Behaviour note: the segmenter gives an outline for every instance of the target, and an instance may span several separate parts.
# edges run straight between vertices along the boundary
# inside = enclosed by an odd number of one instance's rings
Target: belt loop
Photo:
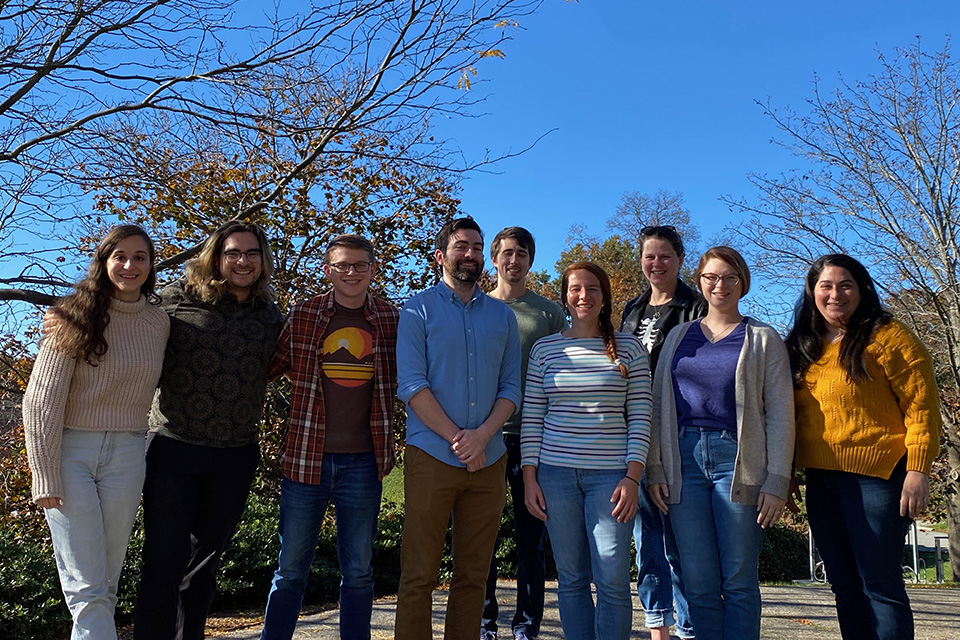
[[[679,429],[678,437],[682,438],[685,436],[687,427],[685,425],[681,425],[680,424]]]

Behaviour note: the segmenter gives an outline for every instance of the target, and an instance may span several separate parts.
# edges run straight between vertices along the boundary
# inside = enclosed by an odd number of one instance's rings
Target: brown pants
[[[506,497],[505,475],[506,455],[482,470],[470,474],[465,468],[449,466],[416,447],[407,446],[404,471],[405,513],[401,555],[401,572],[396,615],[395,640],[429,640],[432,636],[432,592],[436,586],[446,533],[451,514],[453,521],[452,549],[454,568],[448,599],[444,636],[445,640],[475,640],[479,635],[486,581],[496,541],[500,518]]]

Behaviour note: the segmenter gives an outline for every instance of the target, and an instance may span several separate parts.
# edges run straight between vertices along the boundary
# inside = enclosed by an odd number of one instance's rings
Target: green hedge
[[[5,603],[4,615],[0,619],[0,638],[9,638],[46,640],[67,637],[70,618],[62,599],[49,539],[33,540],[3,529],[0,533],[0,601]],[[257,609],[264,605],[279,552],[277,533],[278,499],[266,492],[251,495],[238,532],[222,558],[214,610]],[[806,577],[806,538],[798,529],[779,524],[765,536],[760,562],[760,581],[782,581]],[[390,503],[383,507],[373,557],[375,585],[377,596],[397,593],[400,573],[400,549],[403,520],[403,507]],[[335,523],[332,514],[328,514],[322,529],[304,600],[307,605],[336,602],[338,598],[339,573],[337,569]],[[119,625],[131,622],[141,566],[142,530],[139,515],[121,577],[117,614]],[[513,507],[509,500],[501,518],[500,529],[501,542],[497,551],[499,573],[503,577],[513,577],[516,570],[516,552],[513,540]],[[453,574],[448,544],[442,560],[439,581],[448,582]],[[548,567],[548,579],[556,579],[551,557]]]

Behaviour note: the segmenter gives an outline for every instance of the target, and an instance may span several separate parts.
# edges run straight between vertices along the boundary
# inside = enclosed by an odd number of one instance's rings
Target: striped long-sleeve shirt
[[[648,357],[637,337],[616,332],[617,357],[628,368],[628,376],[623,378],[617,365],[608,358],[602,338],[568,338],[559,333],[539,339],[531,350],[525,389],[521,435],[522,464],[537,466],[542,463],[554,466],[590,469],[622,468],[630,461],[645,463],[649,444],[652,401]]]

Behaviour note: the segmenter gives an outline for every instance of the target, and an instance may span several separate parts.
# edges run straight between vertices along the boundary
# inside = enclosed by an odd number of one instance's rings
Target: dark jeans
[[[910,524],[910,519],[899,515],[899,505],[906,472],[906,456],[898,464],[889,480],[839,471],[807,469],[807,503],[809,522],[835,596],[839,623],[844,640],[908,640],[914,637],[913,617],[902,577],[901,564],[904,539]]]
[[[638,595],[645,612],[645,626],[649,628],[677,625],[676,633],[679,638],[694,638],[695,634],[689,618],[689,610],[683,587],[679,554],[672,529],[665,527],[663,515],[650,499],[645,483],[644,473],[638,496],[638,509],[634,526],[634,539],[637,556],[638,579],[637,588]],[[674,618],[674,604],[676,608],[676,618]]]
[[[531,515],[525,505],[523,476],[521,470],[520,435],[504,435],[507,452],[506,479],[510,488],[514,509],[515,538],[517,555],[517,595],[516,610],[512,620],[512,631],[525,633],[532,639],[539,634],[544,605],[545,553],[546,530],[544,522]],[[496,554],[494,555],[488,579],[481,626],[483,630],[496,631],[499,608],[496,598],[497,568]]]
[[[203,638],[206,619],[216,588],[216,577],[220,556],[227,546],[241,518],[259,459],[259,446],[255,444],[232,448],[218,448],[194,445],[156,435],[148,447],[146,477],[143,491],[145,540],[142,553],[143,565],[135,612],[135,639],[140,640],[197,640]]]

